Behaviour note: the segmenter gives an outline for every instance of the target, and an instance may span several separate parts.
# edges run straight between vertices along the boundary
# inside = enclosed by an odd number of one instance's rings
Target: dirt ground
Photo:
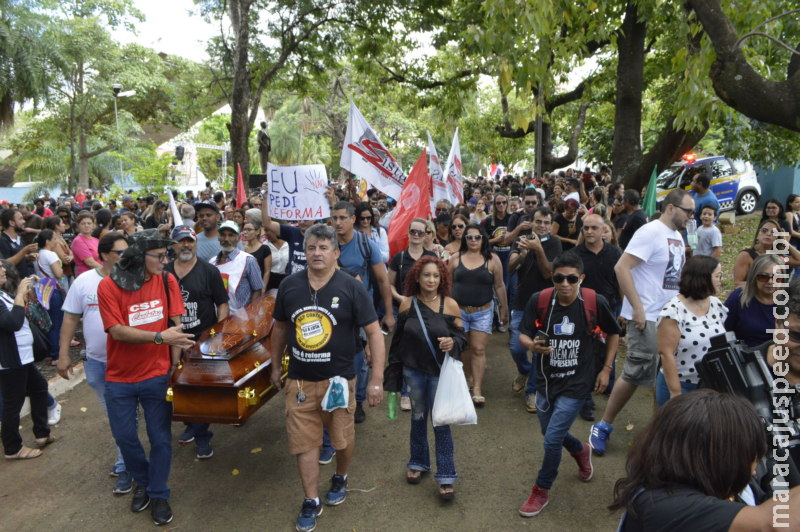
[[[349,493],[344,505],[325,508],[316,528],[323,531],[438,530],[497,530],[584,531],[615,530],[620,515],[607,512],[615,480],[624,472],[625,454],[635,434],[644,427],[652,412],[652,390],[640,390],[617,419],[607,455],[594,458],[595,476],[588,484],[578,480],[576,463],[566,453],[548,505],[537,518],[522,519],[516,511],[529,494],[543,454],[538,418],[525,410],[524,396],[511,394],[510,384],[516,373],[507,348],[507,334],[495,333],[490,340],[487,376],[484,391],[488,404],[478,412],[479,425],[453,428],[456,466],[460,476],[453,503],[440,503],[433,479],[428,475],[419,486],[406,484],[404,474],[408,453],[409,414],[402,412],[397,420],[388,420],[383,406],[367,410],[367,421],[357,426],[357,451],[349,473]],[[215,457],[203,463],[196,459],[194,444],[184,447],[174,444],[170,488],[174,520],[166,530],[292,530],[303,496],[293,456],[288,454],[282,404],[279,396],[262,407],[243,427],[213,425]],[[12,531],[53,530],[117,531],[154,529],[149,510],[137,515],[129,511],[130,495],[113,496],[114,479],[107,475],[116,455],[107,422],[90,388],[85,382],[58,398],[63,406],[62,422],[52,432],[58,439],[40,458],[26,462],[4,462],[0,466],[0,529]],[[582,440],[588,437],[590,423],[577,419],[571,432]],[[334,465],[321,466],[320,487],[324,494]],[[25,443],[33,444],[29,417],[22,421]],[[173,424],[174,439],[181,433],[182,424]],[[605,397],[598,397],[598,417],[605,404]],[[142,421],[142,442],[147,442]]]

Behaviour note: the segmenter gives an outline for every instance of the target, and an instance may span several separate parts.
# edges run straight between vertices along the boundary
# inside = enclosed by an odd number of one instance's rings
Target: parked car
[[[761,190],[754,167],[751,163],[740,160],[733,160],[724,156],[714,156],[696,159],[689,153],[683,160],[674,164],[657,177],[657,202],[659,206],[668,192],[676,188],[691,190],[691,176],[689,170],[698,167],[702,167],[711,180],[710,189],[716,196],[720,204],[720,212],[735,210],[740,214],[748,214],[754,211],[761,195]]]

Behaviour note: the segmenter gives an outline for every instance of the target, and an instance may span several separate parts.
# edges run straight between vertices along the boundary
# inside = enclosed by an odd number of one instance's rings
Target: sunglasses
[[[435,211],[438,214],[440,214],[447,211],[447,209],[445,208],[436,208]]]
[[[482,239],[482,235],[478,235],[466,235],[464,238],[468,241],[479,241]]]
[[[496,201],[495,204],[498,205],[503,205],[507,204],[507,201]]]
[[[694,214],[694,210],[690,208],[685,208],[681,206],[677,205],[674,205],[676,208],[681,210],[689,216],[693,216]]]
[[[359,219],[359,221],[370,221],[374,218],[371,216],[361,216],[357,219]]]
[[[580,281],[580,277],[576,275],[572,274],[568,275],[558,274],[552,275],[553,284],[561,284],[566,280],[570,284],[575,284]]]
[[[427,232],[426,231],[415,229],[410,229],[409,232],[410,235],[415,236],[421,236],[425,234]]]
[[[538,201],[535,200],[531,201],[527,200],[523,203],[525,203],[525,205],[531,205],[536,206],[538,205]]]
[[[466,227],[466,225],[464,224],[453,224],[452,226],[451,224],[451,229],[462,229]]]
[[[767,282],[772,280],[776,277],[772,274],[767,273],[765,272],[761,272],[763,273],[758,273],[755,277],[756,280],[760,282]]]

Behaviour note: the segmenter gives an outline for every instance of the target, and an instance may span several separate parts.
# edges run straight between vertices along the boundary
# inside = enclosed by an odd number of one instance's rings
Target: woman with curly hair
[[[412,411],[410,435],[410,454],[406,479],[409,484],[418,484],[423,474],[431,470],[427,436],[428,418],[432,408],[438,384],[440,369],[446,354],[458,359],[466,341],[461,322],[459,307],[455,300],[448,296],[450,289],[450,276],[446,266],[438,257],[426,255],[419,258],[410,269],[406,277],[404,294],[407,298],[400,304],[398,320],[390,348],[389,361],[384,389],[399,392],[401,387],[400,366],[412,403]],[[457,478],[453,455],[453,444],[450,426],[434,427],[436,462],[436,472],[434,477],[439,486],[439,497],[444,500],[452,500],[454,496],[453,484]]]

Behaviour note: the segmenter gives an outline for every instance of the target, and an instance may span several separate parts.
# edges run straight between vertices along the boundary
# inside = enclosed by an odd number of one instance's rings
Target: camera
[[[763,423],[768,444],[768,451],[764,459],[757,466],[756,476],[762,489],[767,493],[771,493],[773,481],[788,482],[790,487],[800,485],[800,474],[794,457],[799,456],[800,434],[800,386],[795,386],[788,404],[788,415],[782,415],[774,409],[773,386],[775,380],[763,352],[758,348],[749,348],[730,331],[710,338],[711,346],[705,356],[695,366],[703,387],[744,397],[752,404]],[[775,461],[772,453],[778,448],[787,449],[784,454],[788,456],[789,475],[785,478],[773,475]]]

